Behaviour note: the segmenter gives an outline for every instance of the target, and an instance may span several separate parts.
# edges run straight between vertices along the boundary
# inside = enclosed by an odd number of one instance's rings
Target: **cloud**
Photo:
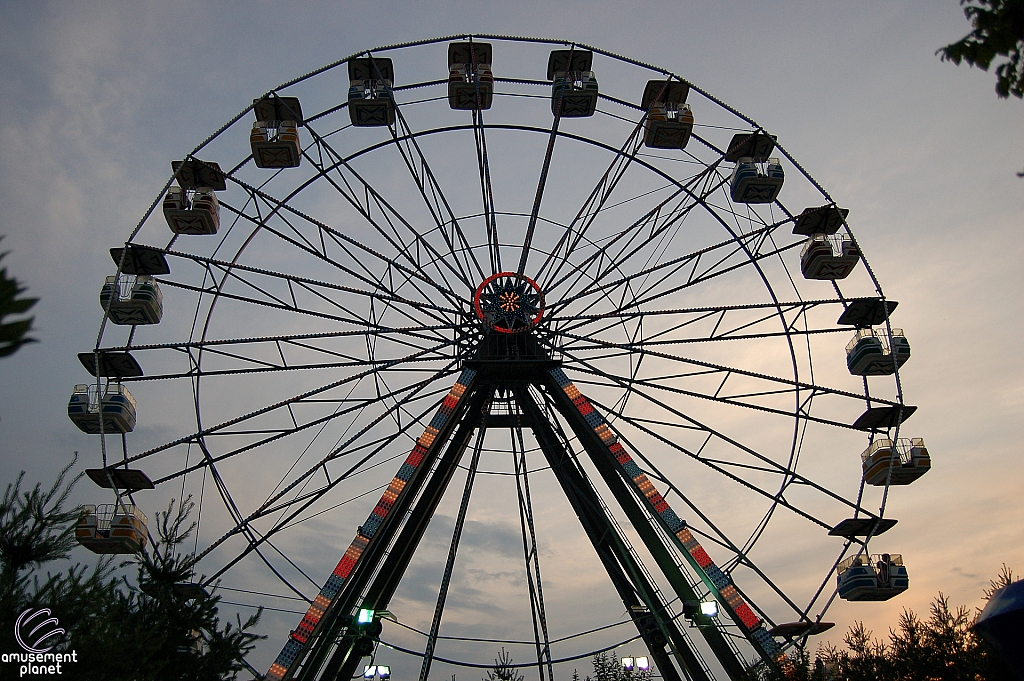
[[[369,46],[475,28],[526,35],[565,35],[676,70],[765,124],[851,214],[851,223],[887,295],[901,301],[894,320],[906,330],[915,353],[901,374],[907,400],[921,408],[903,432],[927,438],[935,468],[913,486],[892,490],[887,509],[901,523],[872,543],[872,550],[901,551],[910,569],[912,590],[884,604],[837,603],[829,614],[839,625],[821,640],[837,641],[855,618],[882,632],[902,606],[921,611],[939,589],[962,603],[976,604],[988,575],[1021,561],[1020,503],[1013,479],[1021,436],[1021,315],[1019,260],[1020,170],[1024,136],[1017,110],[995,99],[985,75],[938,62],[933,50],[966,30],[956,6],[818,9],[791,2],[740,11],[724,2],[697,9],[661,1],[641,7],[599,2],[581,13],[570,3],[462,6],[392,2],[305,5],[283,13],[277,3],[42,5],[6,14],[0,32],[4,71],[0,78],[0,230],[13,254],[4,263],[42,299],[35,312],[41,342],[0,363],[0,460],[5,471],[27,469],[42,481],[79,449],[82,467],[99,465],[99,444],[77,431],[64,414],[71,385],[87,380],[74,355],[93,346],[99,325],[98,286],[113,269],[106,250],[123,242],[166,181],[170,160],[181,157],[259,94],[301,73]],[[514,487],[482,475],[471,504],[445,617],[445,631],[532,637]],[[621,617],[622,605],[548,471],[531,476],[550,624],[567,633]],[[311,594],[331,570],[377,498],[373,493],[278,535],[275,542],[313,581],[272,551],[266,553],[287,578]],[[741,541],[769,502],[636,434],[636,441],[713,521]],[[790,594],[817,589],[837,550],[823,534],[780,509],[753,555]],[[221,465],[229,487],[247,510],[259,505],[309,442],[312,462],[343,435],[348,423],[329,426],[319,438],[279,443]],[[396,612],[428,627],[457,509],[458,477],[396,597]],[[138,383],[140,423],[128,446],[135,452],[196,430],[191,382]],[[222,420],[327,381],[310,371],[302,375],[265,374],[219,383],[204,378],[203,422]],[[807,434],[801,469],[847,496],[856,493],[862,434],[830,431]],[[718,411],[700,400],[678,400],[687,411],[770,456],[785,456],[793,433],[753,410]],[[544,145],[543,135],[521,146],[527,162],[511,162],[514,143],[490,138],[501,207],[531,206]],[[328,328],[326,323],[224,306],[212,329],[261,335]],[[722,343],[693,354],[773,375],[788,371],[764,344]],[[854,391],[859,383],[843,367],[844,333],[813,339],[816,380]],[[189,338],[195,298],[168,290],[165,323],[137,332],[137,343]],[[462,206],[478,207],[473,146],[466,136],[468,160],[434,140],[424,143],[447,178],[464,167],[468,191],[449,190]],[[379,181],[421,225],[433,224],[396,153]],[[253,246],[253,261],[327,278],[341,277],[267,241]],[[334,194],[295,201],[350,234],[366,228]],[[741,277],[702,289],[691,302],[764,300],[764,287]],[[512,44],[496,52],[495,74],[542,73],[544,56]],[[399,465],[397,460],[350,481],[310,513],[387,483]],[[254,665],[267,666],[296,618],[267,614]],[[590,175],[592,153],[558,142],[554,162],[561,181]],[[225,579],[278,593],[285,589],[259,559],[247,559]],[[206,490],[201,538],[204,543],[232,526],[212,483]],[[209,147],[210,158],[236,158],[245,153],[245,120]],[[442,45],[431,60],[395,62],[402,77],[444,77]],[[642,82],[609,65],[597,74],[607,92],[639,93]],[[586,183],[572,181],[561,196],[545,196],[544,214],[571,214]],[[343,97],[348,82],[331,74],[303,100],[324,106]],[[783,200],[799,209],[815,197],[788,163]],[[145,463],[151,475],[166,474],[182,466],[187,452],[179,447]],[[144,225],[144,240],[164,245],[171,236],[157,215]],[[149,515],[182,489],[139,494]],[[596,119],[564,123],[573,131],[614,130],[615,122]],[[692,94],[699,125],[715,124],[708,104]],[[289,420],[284,409],[252,424],[272,429]],[[215,443],[223,452],[255,436],[238,433]],[[85,482],[75,492],[79,501],[95,501],[102,493]],[[327,403],[302,405],[298,417],[330,412]],[[740,584],[770,604],[771,592],[755,581]],[[872,292],[866,272],[858,271],[850,290]],[[820,515],[839,521],[847,510],[821,504]],[[951,535],[970,564],[948,558]],[[453,649],[489,663],[492,650]],[[831,290],[797,280],[801,291],[824,296]],[[229,542],[210,562],[222,561],[242,543]],[[508,457],[495,454],[484,462],[507,471]],[[736,452],[718,442],[706,450],[727,458]],[[701,440],[684,431],[677,441],[695,449]],[[733,377],[726,388],[744,392],[752,385]],[[154,355],[147,372],[173,364]],[[108,329],[107,339],[127,340],[127,331]],[[895,386],[876,381],[871,390],[891,394]],[[190,479],[185,492],[202,490],[201,478]],[[794,489],[789,498],[815,503]],[[452,114],[440,103],[438,121]],[[692,523],[697,516],[674,501]],[[523,225],[510,218],[508,235]]]

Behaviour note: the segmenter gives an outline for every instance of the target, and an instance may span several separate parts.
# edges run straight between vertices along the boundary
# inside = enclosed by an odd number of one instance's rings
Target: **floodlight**
[[[372,622],[375,614],[374,610],[368,609],[359,609],[357,617],[357,624],[367,624]]]
[[[377,670],[378,677],[382,680],[386,680],[390,678],[390,666],[378,665]]]
[[[635,662],[637,669],[643,671],[647,671],[649,668],[649,661],[648,657],[645,656],[641,657],[636,657]]]
[[[631,671],[634,669],[634,657],[623,657],[622,660],[622,665],[624,670]]]
[[[363,679],[373,679],[377,672],[377,666],[364,666]]]
[[[718,602],[713,600],[714,601],[709,601],[701,602],[700,607],[701,614],[713,618],[718,616]]]

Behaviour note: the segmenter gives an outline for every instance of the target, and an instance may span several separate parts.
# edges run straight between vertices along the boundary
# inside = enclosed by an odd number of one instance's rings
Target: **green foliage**
[[[17,297],[27,289],[15,279],[8,277],[6,268],[1,268],[0,273],[0,357],[5,357],[11,355],[23,345],[36,340],[25,336],[30,331],[33,318],[21,319],[4,323],[5,318],[12,315],[19,315],[23,314],[33,307],[39,299],[33,298],[21,298]],[[4,251],[0,256],[0,261],[9,253]]]
[[[99,615],[97,605],[111,602],[115,596],[117,582],[113,576],[114,566],[109,558],[99,561],[91,569],[78,563],[61,572],[41,574],[40,567],[54,562],[67,560],[75,543],[73,528],[79,511],[65,509],[68,497],[79,476],[68,479],[68,475],[77,460],[77,456],[62,470],[51,487],[44,491],[38,483],[31,491],[23,491],[24,471],[9,485],[0,501],[0,649],[7,653],[20,650],[14,635],[16,618],[27,609],[49,608],[60,620],[61,626],[71,633],[89,628]],[[18,678],[18,665],[0,663],[0,678]]]
[[[0,505],[0,592],[6,597],[26,584],[27,576],[24,571],[51,561],[67,558],[75,543],[72,523],[77,517],[77,512],[63,510],[71,489],[80,476],[68,481],[67,475],[77,459],[77,453],[75,459],[61,471],[51,488],[44,492],[39,483],[29,492],[21,492],[24,472],[19,475],[15,482],[8,485]]]
[[[943,61],[949,60],[958,65],[963,61],[987,71],[997,57],[1007,58],[994,69],[997,77],[996,92],[1001,99],[1012,95],[1018,98],[1024,97],[1024,62],[1021,55],[1024,50],[1024,0],[961,0],[965,15],[974,29],[964,38],[937,51]]]
[[[615,653],[600,652],[594,655],[592,660],[593,668],[593,681],[619,681],[619,676],[626,670],[622,669],[620,661]]]
[[[519,673],[518,668],[514,666],[512,656],[502,647],[500,655],[495,658],[494,666],[486,672],[486,677],[481,681],[523,681],[524,677]]]
[[[823,663],[821,659],[821,650],[812,667],[809,654],[804,649],[798,648],[789,652],[786,659],[779,668],[769,666],[765,664],[761,664],[747,673],[752,681],[823,681],[825,677]]]
[[[887,641],[876,639],[862,622],[855,623],[844,637],[845,650],[828,645],[819,648],[812,662],[806,650],[798,649],[790,652],[787,671],[763,671],[756,677],[762,681],[912,681],[918,680],[955,681],[1000,681],[1008,677],[1004,665],[970,628],[974,621],[966,607],[951,608],[947,599],[941,592],[931,604],[928,619],[922,619],[912,611],[904,610],[895,629],[890,629]],[[1005,565],[999,579],[991,581],[992,590],[1012,581],[1012,574]],[[991,595],[991,590],[986,590],[986,598]]]
[[[629,670],[624,669],[620,658],[618,658],[615,652],[601,652],[594,655],[592,660],[594,675],[592,680],[588,675],[587,681],[651,681],[653,674],[653,667],[646,670],[633,669]]]
[[[1015,580],[1011,569],[1004,563],[998,576],[994,580],[990,580],[990,586],[983,591],[983,600],[987,603],[996,591],[1012,584]],[[979,615],[982,609],[978,609]]]
[[[202,681],[231,678],[244,668],[243,658],[254,646],[259,637],[247,631],[257,624],[261,611],[244,622],[228,623],[221,627],[218,616],[219,595],[191,598],[174,585],[190,582],[193,575],[190,557],[177,552],[177,548],[189,537],[195,526],[186,524],[193,505],[189,499],[178,505],[172,500],[166,511],[156,514],[157,541],[152,554],[144,550],[136,559],[138,589],[118,590],[97,626],[71,636],[84,668],[98,671],[79,675],[83,679],[130,678],[139,681],[187,680]],[[110,641],[119,641],[132,655],[110,656]]]
[[[165,512],[156,514],[156,541],[151,553],[146,551],[116,566],[109,557],[102,559],[91,569],[78,563],[61,572],[41,574],[42,567],[68,559],[75,542],[73,530],[80,511],[64,509],[72,488],[80,477],[67,478],[74,460],[59,475],[51,489],[44,491],[39,484],[27,493],[21,490],[24,474],[8,487],[0,503],[0,646],[7,652],[20,650],[14,636],[15,619],[27,608],[49,608],[68,634],[54,651],[76,651],[77,659],[70,677],[85,681],[119,679],[139,681],[218,681],[231,678],[245,667],[244,658],[259,637],[249,631],[258,621],[260,613],[243,622],[221,624],[218,617],[219,594],[191,599],[174,585],[192,580],[192,559],[178,551],[195,527],[187,522],[193,503],[171,504]],[[115,575],[116,570],[134,564],[136,568],[135,586]],[[18,663],[0,664],[0,679],[18,678]]]

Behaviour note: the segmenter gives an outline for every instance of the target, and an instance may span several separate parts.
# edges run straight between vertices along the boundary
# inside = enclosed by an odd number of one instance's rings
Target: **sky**
[[[35,307],[34,342],[0,363],[0,469],[10,481],[23,469],[30,480],[47,481],[79,451],[77,470],[98,465],[98,445],[66,419],[65,405],[73,385],[88,380],[74,355],[93,346],[101,316],[95,297],[104,276],[113,273],[107,249],[124,241],[165,184],[171,159],[180,158],[270,88],[363,49],[469,31],[577,40],[672,70],[758,121],[851,213],[851,226],[887,296],[899,301],[897,320],[911,341],[914,356],[900,373],[908,403],[920,407],[904,435],[926,438],[934,465],[926,477],[893,493],[888,512],[901,522],[872,546],[903,555],[911,575],[911,590],[886,603],[839,603],[828,615],[838,626],[817,640],[837,642],[856,619],[882,635],[905,607],[922,614],[939,591],[956,604],[978,607],[982,590],[1004,565],[1024,571],[1020,451],[1022,394],[1020,266],[1024,248],[1018,236],[1024,205],[1024,109],[1020,101],[996,99],[993,74],[941,62],[934,52],[969,30],[956,1],[854,2],[439,3],[435,2],[254,3],[0,3],[0,228],[6,268],[41,300]],[[525,615],[506,602],[507,629],[493,626],[494,602],[523,588],[519,527],[494,475],[473,494],[502,502],[471,508],[453,589],[450,632],[486,631],[512,637]],[[536,475],[536,505],[550,532],[539,541],[555,630],[565,634],[622,619],[621,607],[565,504],[550,480]],[[403,622],[421,629],[428,625],[463,483],[456,479],[392,608]],[[283,550],[320,582],[328,575],[372,501],[372,494],[342,522],[313,522],[289,536]],[[140,404],[140,441],[150,447],[172,439],[175,419],[188,417],[188,388],[169,386]],[[805,563],[807,540],[796,525],[777,555],[765,556],[781,581],[806,591],[825,573]],[[268,610],[259,629],[269,637],[252,656],[254,666],[265,669],[301,615]],[[858,449],[841,439],[807,451],[812,469],[855,460]],[[242,568],[223,583],[283,592],[256,569]],[[225,600],[300,611],[300,602],[225,591]],[[449,652],[483,663],[497,655],[497,645],[450,645]],[[229,397],[256,408],[271,398],[258,391],[284,388],[253,381],[254,391]],[[509,193],[532,191],[537,165],[526,168],[523,184],[499,164],[496,173],[508,172]],[[150,517],[179,491],[158,489],[142,498]],[[265,336],[281,332],[269,317],[237,322]],[[422,639],[394,627],[383,638],[422,649]],[[710,510],[726,523],[744,514],[723,501]],[[76,502],[95,502],[96,491],[87,480],[76,489]],[[416,664],[395,653],[393,666],[412,677]],[[432,677],[479,673],[437,665]],[[230,472],[241,485],[259,472],[240,467]],[[407,74],[433,72],[424,64],[406,64]],[[288,256],[265,250],[258,255],[268,263]],[[530,660],[528,647],[515,647],[516,660]],[[384,483],[397,463],[381,466]],[[585,611],[577,607],[582,594],[592,602]]]

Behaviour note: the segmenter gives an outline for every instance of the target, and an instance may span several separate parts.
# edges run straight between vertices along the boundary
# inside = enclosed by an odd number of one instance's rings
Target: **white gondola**
[[[694,123],[693,113],[686,101],[690,86],[684,82],[668,80],[650,80],[646,85],[641,100],[641,108],[647,112],[644,122],[644,143],[647,147],[662,149],[684,149],[691,136]]]
[[[809,237],[801,251],[801,270],[804,278],[814,280],[836,280],[846,278],[853,270],[860,259],[860,252],[852,240],[846,235],[830,236],[819,233]]]
[[[739,203],[755,204],[770,203],[776,200],[784,183],[784,171],[778,158],[769,158],[763,173],[759,167],[760,163],[750,157],[742,157],[737,162],[732,174],[730,194],[733,201]]]
[[[147,517],[133,504],[118,503],[97,506],[93,505],[84,505],[75,528],[75,536],[78,542],[96,554],[133,554],[138,552],[145,546],[147,539]]]
[[[256,121],[250,135],[250,141],[254,162],[257,167],[274,169],[298,167],[301,161],[301,148],[299,140],[298,126],[295,120],[270,121]]]
[[[900,438],[894,443],[889,439],[877,439],[861,454],[864,479],[867,484],[878,486],[885,486],[887,479],[891,485],[907,485],[924,475],[931,467],[930,456],[923,440],[919,438]]]
[[[176,652],[180,654],[189,654],[198,656],[202,656],[205,650],[204,639],[201,632],[197,629],[192,629],[186,637],[184,643],[176,648]]]
[[[485,110],[490,108],[493,100],[494,84],[494,78],[490,64],[482,63],[480,64],[452,64],[449,71],[448,90],[449,107],[456,110]]]
[[[107,277],[100,293],[100,306],[107,311],[107,316],[115,325],[141,325],[156,324],[161,321],[163,310],[162,293],[155,279],[148,275],[130,276],[122,276],[119,283],[116,276]]]
[[[163,213],[170,229],[176,234],[195,235],[209,235],[216,234],[219,228],[219,203],[213,189],[208,187],[199,187],[193,190],[179,187],[171,187],[165,197],[163,203]]]
[[[599,92],[598,82],[592,70],[593,52],[588,50],[570,49],[572,50],[554,50],[550,53],[546,76],[552,81],[551,111],[553,115],[565,118],[574,117],[589,117],[595,113]]]
[[[275,169],[298,167],[301,161],[301,150],[298,129],[303,123],[301,107],[298,97],[269,95],[253,101],[253,110],[256,120],[250,135],[250,141],[254,162],[257,167]]]
[[[448,97],[450,108],[457,110],[486,110],[492,106],[494,87],[494,78],[491,68],[492,48],[490,43],[465,42],[449,43],[448,54],[449,78],[448,83]]]
[[[371,127],[388,126],[394,124],[395,118],[395,111],[391,92],[392,82],[387,80],[354,80],[350,82],[348,101],[351,122],[356,127]]]
[[[662,149],[681,149],[685,148],[690,138],[694,123],[694,118],[689,104],[676,105],[672,103],[655,103],[650,106],[645,123],[645,138],[644,142],[647,147]]]
[[[348,67],[350,82],[348,94],[348,107],[352,125],[359,127],[370,127],[389,126],[394,124],[396,113],[392,90],[394,75],[391,59],[382,58],[360,58],[349,61]]]
[[[909,578],[900,554],[882,554],[869,556],[865,555],[852,556],[839,564],[837,573],[838,593],[841,598],[851,601],[882,601],[890,599],[909,588]]]
[[[560,116],[564,118],[569,117],[588,117],[594,115],[599,95],[599,85],[593,71],[555,72],[553,82],[551,102],[552,115],[559,115],[559,104],[561,104]]]
[[[911,348],[901,329],[892,329],[891,346],[884,329],[860,328],[846,347],[848,369],[852,375],[866,376],[893,375],[898,367],[902,367],[911,356]]]
[[[126,387],[119,383],[109,382],[101,398],[96,387],[85,384],[76,385],[68,404],[68,415],[78,428],[87,434],[101,434],[100,415],[102,410],[103,427],[102,432],[107,434],[132,432],[136,424],[136,402]]]

